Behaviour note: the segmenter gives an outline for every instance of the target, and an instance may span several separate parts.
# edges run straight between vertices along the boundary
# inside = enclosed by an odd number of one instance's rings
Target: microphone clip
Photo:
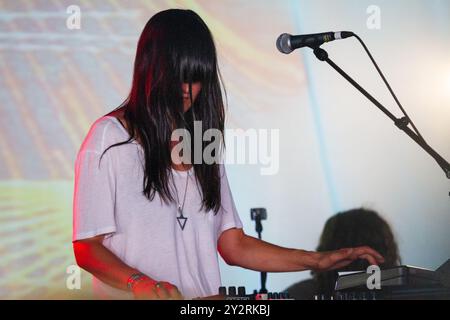
[[[328,58],[328,53],[323,49],[319,46],[312,48],[314,53],[318,60],[322,61],[326,61]]]

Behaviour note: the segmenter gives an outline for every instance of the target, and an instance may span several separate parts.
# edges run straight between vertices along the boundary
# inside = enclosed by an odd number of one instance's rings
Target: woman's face
[[[183,104],[184,112],[187,112],[191,107],[191,103],[189,89],[189,83],[183,83],[182,86],[183,100]],[[201,90],[202,86],[201,82],[195,82],[193,83],[192,84],[192,102],[196,102],[195,101],[198,95]]]

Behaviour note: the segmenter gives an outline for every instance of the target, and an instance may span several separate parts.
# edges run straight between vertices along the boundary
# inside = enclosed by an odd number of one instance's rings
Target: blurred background
[[[434,269],[450,257],[450,183],[436,163],[376,108],[327,65],[316,60],[309,48],[298,50],[289,55],[280,54],[275,47],[276,38],[283,32],[295,34],[350,30],[363,38],[408,112],[429,144],[445,158],[450,160],[450,0],[362,0],[222,1],[106,0],[102,1],[0,0],[0,299],[60,299],[89,297],[90,278],[88,273],[81,272],[81,290],[68,290],[74,260],[71,243],[74,161],[81,143],[94,121],[119,105],[128,95],[137,40],[147,20],[158,11],[170,8],[189,8],[197,12],[209,26],[215,38],[228,98],[227,129],[279,129],[279,171],[273,175],[261,175],[261,165],[228,165],[227,170],[234,198],[246,232],[255,236],[254,222],[250,220],[250,208],[267,207],[268,220],[263,221],[263,239],[283,246],[315,250],[325,220],[336,212],[362,206],[378,211],[390,224],[397,238],[403,263]],[[355,38],[324,45],[333,60],[357,80],[397,116],[402,116]],[[260,288],[259,273],[221,263],[223,285],[245,286],[249,292]],[[281,291],[291,284],[309,276],[308,272],[268,274],[268,291]],[[78,7],[81,14],[78,28],[72,24]]]

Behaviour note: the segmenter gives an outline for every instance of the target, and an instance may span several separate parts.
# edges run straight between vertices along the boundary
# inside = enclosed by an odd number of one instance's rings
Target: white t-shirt
[[[104,150],[113,144],[127,140],[130,135],[115,117],[104,116],[93,124],[80,149],[75,164],[75,182],[73,212],[73,241],[89,238],[106,233],[103,244],[126,264],[141,271],[156,280],[169,282],[177,286],[185,298],[203,297],[216,294],[221,284],[217,250],[217,241],[222,232],[231,228],[243,228],[235,207],[223,165],[220,165],[221,177],[221,202],[222,208],[215,216],[213,212],[200,211],[201,195],[192,169],[188,172],[172,171],[173,179],[179,198],[182,202],[187,179],[189,179],[183,215],[188,218],[183,231],[176,218],[179,216],[176,203],[167,204],[163,202],[157,193],[153,201],[148,200],[143,193],[143,166],[144,156],[142,147],[134,140],[130,143],[109,149],[104,155],[99,165],[100,157]],[[110,299],[132,299],[132,293],[111,287],[94,277],[93,286],[96,297]]]

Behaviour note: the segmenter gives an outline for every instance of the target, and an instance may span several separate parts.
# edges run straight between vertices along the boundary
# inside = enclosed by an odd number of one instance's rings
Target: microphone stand
[[[403,131],[423,149],[432,157],[435,159],[435,160],[445,173],[447,178],[450,179],[450,164],[431,147],[429,146],[423,138],[418,135],[408,127],[410,121],[407,117],[397,118],[378,101],[363,88],[353,79],[338,66],[330,59],[327,52],[323,49],[319,47],[312,47],[315,55],[320,61],[325,61],[342,76],[349,82],[369,100],[383,112],[387,116],[392,120],[397,127]]]

